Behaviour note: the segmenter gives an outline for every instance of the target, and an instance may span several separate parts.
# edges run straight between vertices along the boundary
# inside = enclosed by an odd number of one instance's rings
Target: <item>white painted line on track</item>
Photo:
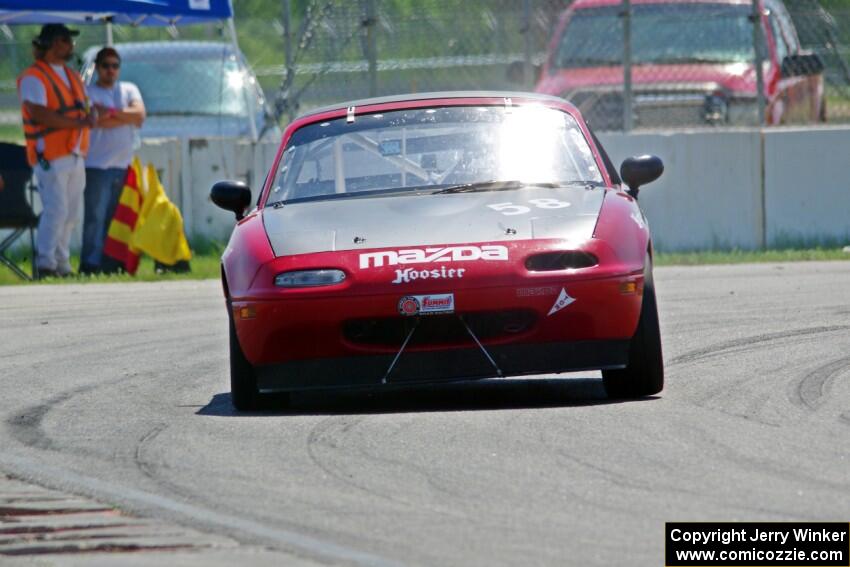
[[[29,477],[59,486],[76,486],[88,491],[96,499],[110,498],[118,502],[129,501],[147,507],[154,507],[173,512],[209,525],[214,525],[293,547],[329,559],[376,567],[398,567],[402,564],[375,555],[285,529],[271,528],[257,522],[220,513],[204,508],[172,500],[163,496],[80,475],[74,472],[44,464],[27,457],[7,453],[0,456],[0,464],[7,473],[21,477]]]

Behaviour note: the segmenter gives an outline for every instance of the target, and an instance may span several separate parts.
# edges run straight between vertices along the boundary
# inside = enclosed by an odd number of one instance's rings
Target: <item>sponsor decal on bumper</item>
[[[417,270],[413,268],[400,269],[396,269],[396,278],[390,283],[395,284],[408,283],[415,280],[436,279],[444,279],[463,278],[466,268],[447,268],[443,266],[439,269],[421,270]]]
[[[569,296],[563,287],[556,301],[546,316],[550,316],[559,311],[563,309],[575,301],[577,300]]]
[[[516,288],[516,297],[533,297],[551,295],[556,295],[559,291],[557,287],[549,286],[544,286],[540,287],[532,287]]]
[[[398,306],[399,313],[406,316],[437,314],[454,313],[454,296],[452,292],[447,294],[437,294],[406,296],[402,297],[399,301]]]
[[[466,245],[462,246],[438,247],[419,249],[388,250],[376,252],[362,253],[359,257],[359,268],[365,269],[387,265],[392,266],[400,264],[418,264],[438,262],[461,262],[482,260],[487,261],[508,261],[508,248],[501,245],[486,245],[480,246]]]

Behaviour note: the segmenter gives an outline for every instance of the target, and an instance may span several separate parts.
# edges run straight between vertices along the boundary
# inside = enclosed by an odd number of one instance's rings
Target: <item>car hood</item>
[[[578,242],[584,241],[592,237],[605,192],[602,188],[589,189],[583,186],[561,188],[525,188],[516,190],[436,195],[407,195],[337,199],[286,204],[277,208],[267,206],[263,211],[264,224],[275,255],[279,257],[306,253],[461,243],[512,241],[535,238],[554,238]]]
[[[693,87],[699,89],[720,87],[734,93],[755,96],[756,88],[755,70],[751,64],[743,63],[723,64],[637,65],[632,69],[632,80],[636,88],[671,87],[688,89]],[[580,89],[609,86],[621,87],[623,83],[623,68],[619,66],[605,67],[560,69],[551,74],[545,73],[536,87],[537,92],[559,96],[568,96],[570,92]]]

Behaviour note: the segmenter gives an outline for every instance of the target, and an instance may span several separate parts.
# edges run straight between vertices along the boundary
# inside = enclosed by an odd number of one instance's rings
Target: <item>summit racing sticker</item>
[[[407,316],[452,313],[454,312],[454,296],[452,292],[447,294],[438,294],[407,296],[402,297],[399,301],[398,306],[399,314]]]
[[[435,247],[381,251],[377,252],[363,253],[359,255],[359,268],[364,269],[375,267],[392,266],[400,264],[420,264],[436,262],[458,262],[482,260],[487,261],[508,261],[508,250],[506,246],[498,245],[487,245],[481,246],[465,245],[461,246]]]

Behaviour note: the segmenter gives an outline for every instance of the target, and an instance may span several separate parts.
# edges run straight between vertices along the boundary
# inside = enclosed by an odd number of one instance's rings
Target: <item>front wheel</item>
[[[246,359],[239,343],[233,318],[232,313],[229,318],[229,333],[230,379],[232,404],[237,410],[244,411],[256,410],[261,408],[261,396],[257,387],[256,377],[253,365]]]
[[[629,361],[626,368],[602,371],[604,387],[609,398],[621,399],[642,397],[655,394],[661,391],[664,385],[664,374],[660,331],[652,272],[651,260],[647,255],[642,306],[637,329],[630,342],[629,351]]]

